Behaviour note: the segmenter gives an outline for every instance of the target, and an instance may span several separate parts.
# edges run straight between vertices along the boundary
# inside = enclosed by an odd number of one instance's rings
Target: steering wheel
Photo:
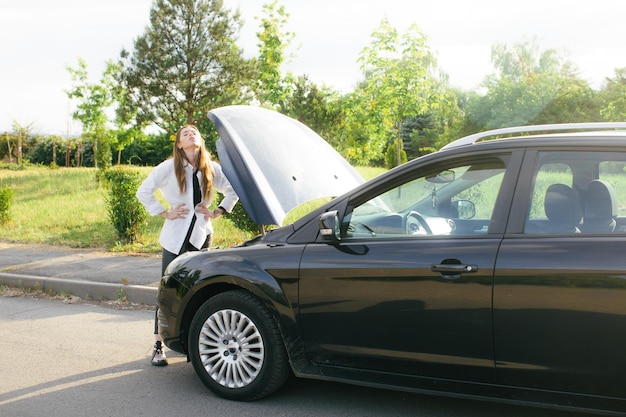
[[[404,225],[404,229],[408,235],[432,235],[432,231],[430,227],[423,217],[418,212],[414,211],[409,211],[405,216],[403,221]]]

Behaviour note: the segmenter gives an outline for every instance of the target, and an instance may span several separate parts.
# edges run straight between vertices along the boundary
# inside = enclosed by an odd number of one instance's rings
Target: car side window
[[[625,153],[593,152],[555,152],[539,152],[534,178],[530,205],[524,232],[528,234],[574,234],[626,232],[626,157]]]
[[[528,219],[526,224],[525,233],[546,233],[552,231],[558,227],[550,228],[551,220],[548,215],[552,215],[553,220],[562,213],[565,215],[562,208],[556,207],[552,212],[550,209],[551,197],[558,198],[559,193],[565,193],[573,186],[573,175],[569,165],[562,162],[546,162],[538,167],[535,178]],[[570,226],[571,232],[577,232],[578,220],[575,225]],[[548,199],[548,205],[546,209],[546,196],[549,187],[552,187]],[[565,206],[567,197],[563,196],[563,203]],[[568,228],[563,224],[564,231]],[[576,201],[574,205],[580,204]]]
[[[483,158],[476,162],[454,165],[425,174],[416,178],[411,178],[390,188],[385,188],[371,196],[361,203],[355,204],[344,218],[341,229],[343,239],[360,238],[414,237],[452,235],[479,235],[487,233],[490,224],[496,201],[505,174],[505,162],[499,158]]]
[[[617,154],[617,156],[621,156],[621,160],[604,161],[599,164],[599,180],[610,186],[609,192],[612,192],[613,204],[615,204],[616,214],[615,220],[616,222],[614,232],[626,232],[626,154]],[[602,200],[602,195],[597,197]]]

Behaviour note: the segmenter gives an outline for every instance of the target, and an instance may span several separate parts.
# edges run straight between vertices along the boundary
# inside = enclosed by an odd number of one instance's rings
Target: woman
[[[154,168],[138,189],[136,196],[151,215],[159,215],[165,219],[160,235],[159,241],[162,247],[162,276],[171,261],[181,254],[190,251],[195,251],[210,247],[213,231],[211,220],[219,217],[225,212],[231,212],[237,202],[238,198],[221,169],[220,165],[212,161],[200,133],[194,125],[185,125],[177,132],[173,152],[173,157],[166,160]],[[162,348],[162,340],[158,332],[157,314],[155,312],[155,343],[152,364],[156,366],[167,366],[167,360]],[[225,196],[216,210],[209,210],[214,188]],[[168,211],[155,197],[155,190],[160,190],[170,207]]]

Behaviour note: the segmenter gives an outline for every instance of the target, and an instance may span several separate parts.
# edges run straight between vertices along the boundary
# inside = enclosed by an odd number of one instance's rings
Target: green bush
[[[13,189],[8,187],[0,187],[0,224],[4,225],[10,220],[11,212],[10,214],[13,197]]]
[[[108,196],[105,199],[107,209],[109,217],[120,239],[127,243],[136,243],[138,232],[142,226],[146,224],[149,216],[147,212],[136,197],[136,192],[143,179],[143,175],[139,171],[121,168],[107,169],[103,175],[109,190]]]
[[[1,162],[0,160],[0,170],[17,171],[22,171],[27,169],[31,166],[29,164],[25,164],[19,165],[15,163],[11,163]]]
[[[241,202],[238,202],[233,209],[231,213],[226,213],[225,217],[230,219],[233,224],[236,228],[245,232],[249,232],[256,235],[260,232],[260,227],[251,219],[246,211],[243,206]],[[223,197],[222,193],[218,193],[218,201],[220,201]]]
[[[387,148],[385,155],[385,163],[388,170],[403,163],[407,162],[407,155],[405,150],[401,150],[401,159],[400,164],[398,163],[397,148],[397,141],[393,141]]]

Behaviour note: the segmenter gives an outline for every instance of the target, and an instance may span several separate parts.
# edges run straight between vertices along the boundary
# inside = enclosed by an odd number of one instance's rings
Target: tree
[[[406,153],[408,158],[412,159],[419,156],[434,152],[437,149],[436,144],[439,134],[436,121],[432,112],[425,114],[407,118],[404,122],[400,134],[403,144],[403,148]]]
[[[6,147],[4,146],[0,146],[0,159],[7,158],[9,163],[13,163],[13,157],[14,159],[13,151],[17,144],[17,138],[12,134],[7,133],[9,132],[4,132],[2,136],[3,136],[2,141],[6,143]]]
[[[270,4],[263,5],[264,16],[261,20],[261,31],[256,34],[259,41],[259,56],[256,63],[258,75],[257,80],[257,97],[261,105],[268,105],[274,107],[284,103],[290,93],[288,81],[293,77],[282,77],[281,66],[285,60],[285,50],[293,40],[294,34],[290,32],[281,32],[282,27],[287,23],[289,15],[285,10],[284,6],[277,7],[277,1],[275,0]]]
[[[23,160],[24,144],[31,134],[33,127],[33,122],[27,125],[23,125],[19,123],[14,119],[12,123],[13,130],[17,139],[17,145],[15,151],[16,151],[17,163],[18,165],[22,165]],[[6,141],[9,147],[9,154],[11,153],[10,146],[10,142]],[[11,155],[8,156],[11,158]]]
[[[121,165],[121,159],[122,151],[128,146],[132,143],[139,138],[143,138],[145,135],[140,128],[135,126],[132,126],[127,128],[120,128],[115,131],[111,143],[112,147],[117,153],[117,165]]]
[[[60,152],[60,150],[64,150],[66,146],[66,140],[57,135],[50,135],[52,136],[35,137],[28,153],[28,157],[31,163],[36,164],[41,164],[53,166],[60,165],[65,165],[65,152]]]
[[[410,117],[426,114],[445,105],[445,94],[443,88],[445,77],[437,72],[436,61],[427,44],[428,39],[416,25],[412,25],[403,37],[393,28],[385,17],[381,22],[380,27],[373,32],[371,45],[363,49],[359,58],[361,68],[365,75],[365,80],[349,100],[359,102],[360,112],[367,124],[367,133],[360,136],[368,141],[370,151],[380,154],[390,140],[396,140],[397,162],[401,162],[402,141],[400,135],[403,121]],[[371,157],[363,155],[366,159]]]
[[[576,69],[572,64],[562,57],[553,49],[542,50],[534,40],[508,46],[503,44],[498,44],[492,47],[492,61],[496,72],[487,76],[482,85],[487,93],[483,95],[476,95],[471,98],[467,107],[467,115],[473,123],[485,129],[492,129],[510,126],[520,126],[534,123],[538,120],[555,122],[560,118],[567,118],[566,103],[572,103],[572,94],[581,98],[581,104],[588,101],[583,98],[591,93],[584,83],[576,78]]]
[[[175,132],[183,123],[197,123],[206,118],[206,112],[212,108],[245,101],[250,90],[249,85],[253,77],[253,65],[242,57],[242,53],[236,45],[235,36],[239,31],[241,25],[238,11],[232,13],[223,9],[221,0],[156,0],[150,12],[150,25],[143,34],[136,39],[132,54],[122,49],[121,60],[124,67],[120,81],[126,87],[129,94],[129,104],[136,112],[137,125],[153,124],[169,132]]]
[[[66,93],[70,99],[75,99],[79,101],[77,108],[71,116],[82,123],[83,135],[93,140],[95,157],[94,163],[96,168],[106,169],[111,166],[111,142],[114,135],[112,131],[107,127],[108,115],[114,105],[119,94],[119,85],[116,79],[120,70],[120,65],[108,60],[100,81],[96,83],[89,82],[87,64],[83,59],[79,57],[77,68],[67,67],[74,84]]]
[[[145,138],[144,130],[146,124],[137,124],[137,109],[132,106],[129,92],[123,88],[118,88],[116,91],[116,98],[118,105],[115,114],[115,123],[117,127],[112,143],[113,149],[117,151],[117,165],[121,165],[121,156],[123,149],[132,144],[135,140]]]
[[[615,69],[615,78],[607,78],[605,86],[602,90],[602,94],[604,98],[605,104],[601,111],[601,113],[606,120],[611,121],[622,121],[626,119],[626,68]]]
[[[173,136],[166,133],[152,133],[147,135],[142,135],[137,138],[129,145],[121,151],[121,161],[125,163],[139,165],[150,166],[154,166],[166,159],[172,156],[173,142]]]
[[[578,122],[598,122],[603,120],[600,110],[602,105],[600,96],[597,91],[593,90],[587,81],[581,79],[574,76],[564,76],[561,80],[559,87],[554,98],[542,109],[538,115],[531,120],[531,124],[575,123]]]
[[[320,88],[305,75],[290,80],[290,94],[285,97],[281,105],[281,112],[300,121],[309,127],[325,139],[337,149],[337,144],[333,140],[336,134],[337,127],[341,125],[343,114],[340,108],[336,105],[338,98],[338,93],[326,88]]]

